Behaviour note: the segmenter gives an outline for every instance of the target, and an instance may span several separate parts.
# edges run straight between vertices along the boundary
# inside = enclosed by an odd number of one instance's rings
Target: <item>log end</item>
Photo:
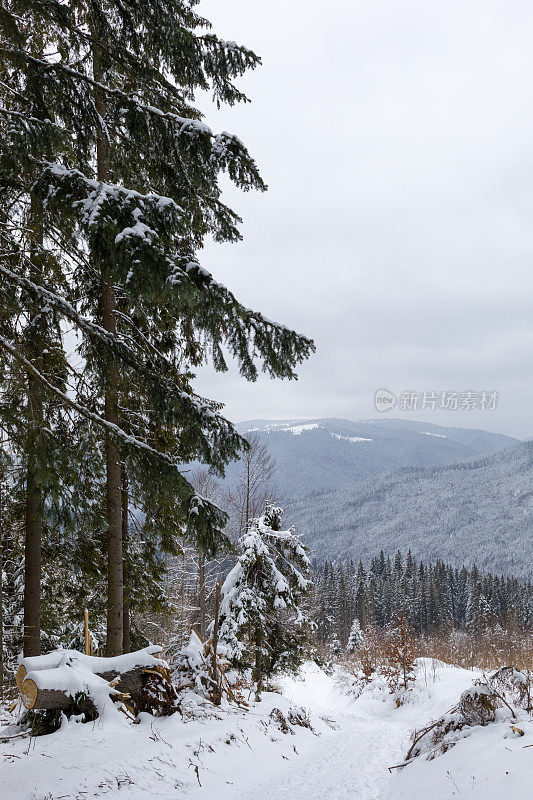
[[[37,699],[38,692],[38,688],[35,682],[30,679],[24,680],[20,689],[20,695],[24,707],[30,710],[34,707]]]
[[[27,671],[24,665],[21,664],[18,669],[15,678],[17,687],[20,693],[22,687]]]

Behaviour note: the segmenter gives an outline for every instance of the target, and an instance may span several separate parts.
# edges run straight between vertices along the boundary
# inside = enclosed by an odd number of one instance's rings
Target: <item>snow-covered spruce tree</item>
[[[359,621],[356,617],[352,624],[350,631],[346,648],[347,653],[353,653],[357,651],[362,645],[364,641],[364,635],[360,625]]]
[[[3,266],[10,273],[14,268],[39,286],[45,281],[63,285],[56,261],[44,247],[44,216],[42,200],[29,189],[40,172],[35,159],[50,159],[60,146],[61,134],[44,112],[39,74],[34,64],[26,69],[6,55],[0,62],[0,248]],[[32,374],[12,364],[4,347],[0,355],[2,378],[2,427],[21,467],[20,480],[24,487],[23,513],[25,546],[24,611],[24,650],[27,655],[38,654],[40,645],[40,589],[44,499],[47,492],[57,490],[58,482],[51,468],[65,442],[66,419],[55,401],[43,394],[42,386]],[[7,343],[16,348],[22,360],[27,359],[37,365],[40,373],[60,389],[64,388],[65,374],[64,356],[57,318],[47,303],[35,295],[22,300],[18,286],[2,276],[0,283],[0,334]],[[0,30],[2,50],[9,40],[14,48],[24,46],[29,54],[36,57],[51,45],[46,25],[26,24],[23,31],[12,24],[14,9],[2,5],[0,12]]]
[[[257,376],[256,357],[272,376],[293,378],[295,365],[313,351],[312,342],[244,307],[201,266],[195,254],[208,234],[221,242],[238,240],[238,216],[221,202],[218,177],[223,170],[242,190],[264,187],[254,162],[238,138],[226,133],[214,135],[191,104],[196,90],[211,87],[217,102],[233,103],[245,99],[232,81],[259,61],[251,51],[209,33],[209,24],[194,12],[195,0],[155,0],[151,3],[95,0],[68,2],[13,0],[2,5],[2,48],[8,89],[4,96],[5,114],[14,133],[3,150],[4,184],[42,204],[44,241],[59,267],[60,281],[32,281],[33,252],[1,264],[4,291],[16,294],[25,308],[39,301],[77,330],[86,366],[83,383],[76,386],[76,397],[47,378],[38,362],[4,335],[0,346],[44,391],[98,427],[103,434],[105,454],[108,562],[108,653],[117,653],[122,647],[122,566],[121,465],[125,463],[130,481],[137,481],[149,507],[147,515],[169,539],[185,528],[207,553],[213,553],[223,538],[224,515],[214,505],[198,497],[176,465],[197,458],[220,470],[245,444],[219,412],[219,404],[198,397],[191,388],[192,370],[210,355],[217,370],[226,369],[223,346],[237,359],[242,375],[251,381]],[[40,105],[37,117],[25,93],[29,73],[38,77]],[[48,43],[38,54],[27,46],[28,31],[47,29]],[[54,135],[54,149],[43,150],[42,137]],[[11,168],[15,151],[21,168]],[[139,407],[128,407],[134,397]]]
[[[301,602],[310,585],[308,578],[309,562],[302,543],[292,528],[281,531],[282,509],[269,505],[263,516],[252,521],[249,529],[239,540],[241,554],[223,584],[220,614],[219,642],[227,647],[230,660],[241,670],[251,669],[260,696],[263,679],[271,675],[278,669],[297,668],[302,659],[306,637],[309,631],[309,624],[300,607]]]
[[[336,632],[331,635],[331,636],[327,643],[327,649],[328,655],[330,660],[334,662],[338,661],[343,651],[341,642]]]

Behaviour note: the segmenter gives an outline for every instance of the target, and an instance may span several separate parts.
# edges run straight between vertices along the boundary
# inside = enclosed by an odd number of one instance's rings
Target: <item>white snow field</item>
[[[57,733],[44,737],[6,740],[0,736],[0,799],[5,800],[85,800],[105,797],[109,800],[178,800],[182,797],[196,800],[328,800],[501,800],[502,796],[520,800],[533,798],[533,722],[524,714],[517,723],[526,733],[522,738],[512,733],[508,720],[474,729],[451,750],[429,762],[421,756],[403,770],[387,770],[404,760],[411,732],[441,715],[456,703],[461,692],[471,684],[477,673],[420,660],[416,683],[406,703],[398,709],[387,691],[379,690],[366,692],[358,699],[340,692],[335,678],[327,675],[314,664],[306,664],[299,678],[286,678],[279,683],[283,694],[265,693],[261,702],[245,712],[224,708],[214,717],[184,721],[179,714],[160,720],[143,714],[140,725],[134,725],[113,709],[94,723],[65,722]],[[293,724],[285,734],[269,715],[276,706],[285,716],[299,705],[309,710],[314,731]]]

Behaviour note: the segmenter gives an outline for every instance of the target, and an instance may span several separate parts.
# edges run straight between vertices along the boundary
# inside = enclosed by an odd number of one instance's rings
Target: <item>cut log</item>
[[[76,650],[59,649],[41,656],[23,658],[20,663],[19,672],[24,675],[30,672],[56,668],[65,657],[74,658],[87,667],[96,674],[113,671],[117,674],[126,672],[136,666],[151,667],[158,661],[165,664],[156,657],[162,652],[162,648],[154,644],[138,651],[110,658],[86,655]],[[26,669],[23,674],[21,668]]]
[[[27,673],[26,667],[21,664],[18,669],[15,678],[18,691],[21,692],[23,683]]]
[[[17,683],[23,705],[28,709],[68,709],[77,695],[84,695],[96,701],[110,695],[119,700],[127,699],[136,705],[142,694],[144,686],[144,669],[166,667],[165,662],[155,657],[155,653],[161,653],[161,648],[151,647],[137,652],[113,658],[103,658],[87,656],[76,651],[57,651],[46,656],[23,659],[17,673]]]
[[[22,684],[19,689],[22,702],[25,708],[32,709],[35,705],[38,694],[38,688],[34,681],[30,679],[26,679]]]
[[[29,672],[56,669],[65,657],[70,657],[82,663],[95,674],[110,680],[118,676],[132,671],[137,667],[152,667],[156,665],[164,665],[163,660],[156,658],[163,650],[158,646],[153,645],[136,652],[112,658],[89,656],[74,650],[67,650],[59,649],[50,653],[40,656],[23,658],[16,674],[16,681],[17,687],[20,693],[25,679]]]
[[[16,682],[18,690],[20,691],[25,678],[28,673],[35,670],[45,670],[55,668],[58,666],[64,654],[73,654],[82,655],[76,651],[56,650],[44,655],[31,657],[27,657],[22,659],[16,674]]]
[[[64,710],[68,708],[72,703],[74,698],[63,691],[52,689],[39,689],[34,680],[27,678],[24,682],[21,689],[20,694],[22,702],[26,709],[30,710],[34,709],[47,710],[53,709]]]
[[[84,696],[90,698],[94,703],[103,702],[114,690],[107,681],[91,672],[79,663],[66,658],[57,668],[43,670],[35,670],[27,674],[20,691],[22,703],[29,710],[34,709],[49,710],[53,709],[65,710],[72,706],[76,696]]]

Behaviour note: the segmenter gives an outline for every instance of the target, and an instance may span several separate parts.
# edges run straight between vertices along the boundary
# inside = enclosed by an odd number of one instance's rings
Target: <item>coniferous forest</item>
[[[479,649],[480,641],[497,640],[501,652],[509,652],[514,645],[521,644],[526,652],[533,643],[531,633],[533,629],[533,585],[511,577],[481,573],[476,566],[457,568],[439,561],[434,564],[417,561],[410,553],[403,554],[399,551],[392,558],[381,553],[368,564],[350,562],[335,564],[328,562],[313,565],[314,584],[312,602],[312,616],[316,626],[316,636],[321,645],[340,652],[346,650],[355,619],[362,630],[385,631],[393,627],[398,616],[404,618],[411,632],[419,641],[418,650],[430,654],[440,647],[444,639],[451,637],[457,651],[459,642],[471,649]]]
[[[109,657],[132,649],[131,612],[165,604],[160,588],[165,556],[177,556],[186,541],[210,558],[228,547],[224,512],[190,485],[183,465],[198,459],[218,473],[248,445],[221,413],[219,401],[201,397],[194,391],[194,370],[208,360],[219,371],[226,370],[228,356],[236,362],[244,379],[255,380],[260,369],[278,378],[295,378],[295,366],[314,351],[312,341],[244,306],[202,266],[199,252],[206,237],[222,242],[239,240],[239,216],[222,201],[219,178],[224,173],[242,191],[266,189],[255,162],[239,138],[212,130],[194,105],[195,92],[208,90],[218,105],[247,101],[234,80],[259,64],[259,57],[244,46],[220,40],[190,2],[131,3],[127,1],[53,2],[3,2],[0,13],[1,83],[0,341],[2,460],[1,491],[3,558],[6,565],[6,621],[15,628],[23,620],[23,653],[30,657],[72,638],[87,606],[93,618],[106,620],[103,647]]]

